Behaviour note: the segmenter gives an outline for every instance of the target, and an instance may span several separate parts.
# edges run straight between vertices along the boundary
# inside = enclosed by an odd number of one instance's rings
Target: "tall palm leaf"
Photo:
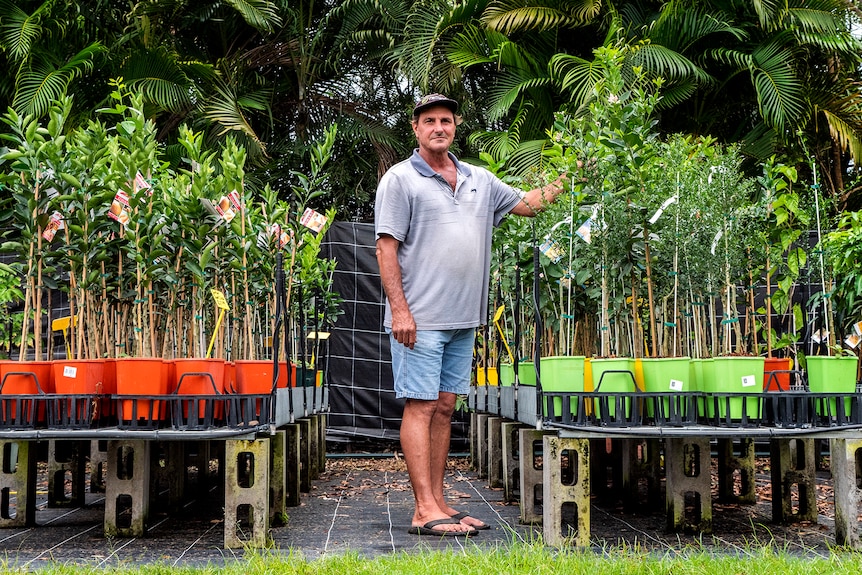
[[[11,106],[20,113],[41,116],[49,110],[53,102],[65,95],[68,87],[72,80],[93,69],[95,55],[105,50],[101,44],[93,43],[63,62],[56,64],[49,59],[48,54],[33,55],[33,61],[21,65],[16,78],[16,93]]]

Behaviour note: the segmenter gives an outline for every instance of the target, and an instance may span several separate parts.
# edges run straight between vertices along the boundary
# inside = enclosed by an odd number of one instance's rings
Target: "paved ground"
[[[402,460],[392,457],[383,459],[337,457],[328,460],[326,469],[309,494],[303,494],[301,507],[289,508],[287,526],[274,528],[272,534],[277,552],[294,552],[310,559],[352,551],[371,557],[387,553],[425,549],[458,549],[512,544],[516,541],[535,541],[541,529],[518,524],[519,507],[502,502],[502,490],[491,489],[468,468],[467,458],[452,458],[447,476],[447,494],[453,505],[487,521],[494,527],[466,541],[462,538],[421,537],[407,534],[412,510],[412,497]],[[74,509],[45,508],[45,488],[40,488],[41,503],[37,515],[37,528],[0,530],[0,553],[8,565],[32,568],[53,561],[102,567],[143,562],[161,562],[169,565],[220,564],[243,553],[222,550],[223,526],[218,488],[196,490],[199,499],[188,502],[182,512],[169,517],[155,506],[147,537],[131,539],[105,539],[102,530],[104,496],[88,493],[87,507]],[[594,500],[591,512],[593,550],[598,553],[612,553],[633,548],[672,553],[691,547],[742,553],[752,552],[758,546],[769,545],[796,553],[826,556],[834,542],[828,473],[821,473],[818,489],[819,522],[789,526],[772,525],[768,470],[762,462],[757,473],[758,503],[754,505],[714,505],[714,535],[666,533],[662,509],[650,510],[647,504],[638,514],[624,514],[617,502]]]

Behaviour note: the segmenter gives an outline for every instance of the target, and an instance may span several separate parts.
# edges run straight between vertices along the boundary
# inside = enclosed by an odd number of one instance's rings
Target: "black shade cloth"
[[[389,337],[383,329],[384,307],[384,295],[376,261],[374,228],[372,224],[335,222],[329,229],[322,245],[322,256],[335,259],[337,263],[333,277],[333,289],[343,300],[342,311],[331,331],[329,342],[328,374],[330,414],[328,424],[328,434],[338,436],[359,436],[368,438],[397,439],[404,402],[394,397],[389,344]],[[462,412],[457,412],[453,422],[452,441],[464,441],[467,436],[467,419]]]

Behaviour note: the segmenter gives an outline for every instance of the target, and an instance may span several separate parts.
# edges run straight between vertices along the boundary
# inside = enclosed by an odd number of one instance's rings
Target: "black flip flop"
[[[460,521],[467,517],[471,517],[470,513],[464,512],[460,512],[450,517],[453,519]],[[475,530],[483,530],[490,529],[490,525],[483,521],[481,526],[470,525],[470,527]]]
[[[467,536],[474,535],[478,532],[474,529],[466,531],[437,530],[432,528],[439,525],[455,525],[460,524],[460,521],[453,518],[433,520],[429,521],[422,526],[415,526],[408,529],[408,534],[421,535],[452,536]]]

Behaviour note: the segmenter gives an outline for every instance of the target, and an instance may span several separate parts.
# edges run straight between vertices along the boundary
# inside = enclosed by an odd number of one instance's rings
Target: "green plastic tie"
[[[731,318],[723,320],[722,320],[721,324],[723,325],[726,324],[737,323],[739,320],[739,318]]]
[[[667,327],[676,327],[676,323],[674,322],[664,322],[664,326]]]

